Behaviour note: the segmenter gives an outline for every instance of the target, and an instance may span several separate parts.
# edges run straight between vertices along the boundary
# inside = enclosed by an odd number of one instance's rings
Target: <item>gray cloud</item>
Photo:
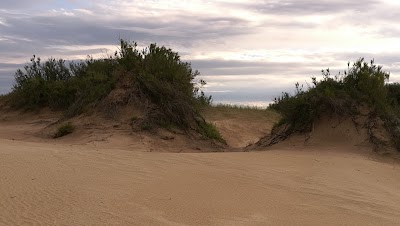
[[[0,95],[8,93],[12,90],[11,89],[13,82],[9,80],[6,80],[0,79]]]
[[[22,64],[14,64],[0,63],[0,94],[4,94],[10,92],[13,84],[14,84],[14,75],[17,69],[21,68],[22,70],[23,66]]]
[[[2,0],[0,5],[0,9],[30,9],[34,7],[40,7],[46,4],[48,4],[52,2],[52,0],[10,0]]]
[[[202,78],[211,84],[206,90],[207,94],[212,95],[217,102],[228,102],[230,100],[236,103],[245,103],[247,99],[256,102],[269,103],[283,92],[294,92],[294,83],[298,82],[306,87],[311,83],[311,77],[321,78],[321,70],[330,68],[332,76],[336,75],[339,71],[343,71],[347,69],[347,62],[343,59],[348,59],[351,64],[363,56],[368,63],[371,59],[375,59],[375,63],[379,65],[383,65],[383,69],[391,73],[391,82],[400,82],[400,57],[396,54],[375,54],[358,52],[360,53],[353,53],[342,54],[332,53],[325,53],[324,56],[335,59],[328,63],[319,62],[309,63],[250,62],[238,61],[230,61],[214,59],[212,60],[202,60],[192,61],[192,66],[202,72]]]
[[[44,16],[40,15],[27,16],[23,14],[18,15],[5,13],[3,17],[7,26],[0,26],[0,50],[6,54],[10,58],[23,55],[42,54],[50,55],[55,53],[46,50],[47,46],[81,45],[85,46],[94,45],[116,45],[119,37],[133,39],[139,42],[156,42],[165,44],[185,46],[187,47],[196,45],[196,41],[203,42],[209,40],[223,39],[223,38],[252,32],[245,20],[232,17],[216,17],[208,18],[192,16],[182,16],[173,21],[165,22],[151,20],[151,18],[133,19],[122,19],[114,18],[110,20],[105,20],[98,16],[82,15],[70,16],[61,14]],[[86,54],[92,54],[89,50]],[[67,54],[74,54],[74,52],[70,52]],[[82,49],[82,52],[87,50]]]
[[[13,71],[0,71],[0,95],[3,94],[10,92],[13,84],[14,84],[14,77],[9,73],[11,73],[12,75]]]
[[[294,76],[299,75],[305,76],[304,75],[310,76],[314,74],[319,72],[318,68],[324,68],[319,62],[311,63],[297,63],[267,62],[253,62],[233,60],[227,60],[212,59],[208,60],[195,60],[191,61],[192,66],[200,71],[204,75],[235,75],[239,76],[246,75],[276,75],[285,76],[290,75]]]
[[[78,1],[27,0],[17,1],[4,0],[0,4],[0,83],[0,93],[8,92],[11,88],[14,72],[35,53],[45,59],[51,56],[61,56],[68,59],[89,54],[96,54],[104,51],[103,46],[116,46],[119,37],[136,41],[145,45],[154,42],[179,50],[183,60],[190,60],[194,69],[198,69],[209,84],[207,89],[218,101],[270,101],[282,91],[289,91],[293,89],[293,82],[305,83],[312,76],[320,76],[320,70],[328,67],[334,70],[345,69],[348,61],[354,61],[363,56],[368,60],[373,58],[387,70],[391,72],[391,81],[400,81],[400,47],[383,48],[389,38],[398,40],[400,29],[396,22],[400,20],[399,6],[389,5],[377,0],[356,1],[334,0],[286,0],[282,1],[262,0],[245,3],[209,2],[212,6],[209,11],[199,11],[189,4],[189,8],[180,7],[178,3],[170,9],[159,7],[159,4],[142,1],[90,1],[84,5]],[[341,40],[362,39],[366,37],[374,38],[373,46],[382,47],[381,52],[361,47],[354,49],[339,48],[331,43],[337,38]],[[340,39],[341,35],[331,37],[329,32],[338,30],[344,26],[348,28],[343,35],[349,35],[347,39]],[[262,51],[271,51],[277,59],[264,57]],[[252,55],[246,51],[257,49],[261,54]],[[319,16],[327,16],[325,21],[318,21]],[[215,14],[213,9],[223,9]],[[225,58],[224,54],[233,55]],[[200,1],[194,4],[204,4]]]
[[[379,1],[373,0],[358,1],[336,0],[322,0],[318,1],[312,0],[291,0],[277,1],[265,0],[263,1],[258,1],[252,4],[245,4],[250,8],[258,12],[270,14],[304,15],[317,14],[336,13],[346,11],[356,11],[367,10],[379,4]]]

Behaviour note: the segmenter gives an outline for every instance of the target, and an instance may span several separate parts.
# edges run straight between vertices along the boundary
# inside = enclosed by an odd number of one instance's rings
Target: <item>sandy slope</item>
[[[371,155],[352,152],[351,147],[334,146],[322,148],[287,147],[261,152],[221,153],[168,153],[148,152],[147,146],[141,141],[121,136],[83,143],[45,140],[31,135],[45,122],[35,119],[37,124],[0,122],[0,225],[177,225],[341,225],[400,225],[400,164],[389,161],[376,161]]]
[[[222,136],[231,147],[236,148],[242,148],[254,143],[270,132],[274,123],[279,119],[279,115],[275,112],[263,110],[232,108],[221,106],[215,107],[207,107],[202,113],[208,122],[215,124]]]

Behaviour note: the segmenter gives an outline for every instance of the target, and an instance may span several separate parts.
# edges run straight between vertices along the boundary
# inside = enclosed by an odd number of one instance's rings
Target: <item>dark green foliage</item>
[[[24,67],[24,71],[19,69],[15,74],[15,84],[13,88],[12,97],[13,101],[11,103],[15,108],[36,109],[44,107],[49,107],[54,110],[66,110],[73,111],[68,108],[80,108],[76,113],[82,112],[84,107],[103,97],[111,90],[115,82],[112,73],[115,67],[115,63],[110,59],[105,59],[95,60],[91,58],[83,62],[76,63],[72,62],[68,67],[64,60],[60,59],[58,60],[51,58],[43,64],[40,58],[33,57],[29,64]]]
[[[400,150],[400,84],[398,83],[394,83],[392,84],[388,84],[386,85],[389,108],[385,117],[384,122],[385,120],[385,125],[388,130],[388,132],[392,135],[393,139],[392,139],[397,149]]]
[[[323,79],[319,81],[312,77],[312,85],[305,90],[297,82],[295,94],[284,93],[274,101],[270,108],[277,110],[282,115],[282,119],[277,126],[287,124],[288,126],[287,133],[299,132],[307,132],[311,130],[313,121],[323,115],[350,116],[355,114],[358,106],[362,103],[368,104],[372,111],[382,116],[387,110],[387,89],[384,82],[389,79],[389,74],[383,71],[381,66],[376,66],[373,61],[366,63],[364,59],[360,59],[350,68],[342,74],[340,73],[332,78],[329,69],[322,71]]]
[[[67,81],[71,76],[68,69],[66,68],[63,60],[50,59],[42,65],[41,59],[34,56],[30,59],[31,64],[24,67],[24,71],[19,69],[15,74],[15,81],[16,83],[13,88],[15,96],[14,100],[12,104],[17,107],[22,107],[30,109],[35,109],[51,105],[58,108],[59,101],[54,101],[53,95],[56,96],[63,92],[64,86],[60,87],[60,81]]]
[[[152,44],[139,52],[136,42],[130,43],[120,39],[120,50],[116,52],[114,57],[99,59],[88,58],[86,61],[72,62],[68,66],[64,60],[51,58],[42,64],[41,59],[34,56],[23,70],[19,69],[15,74],[15,84],[13,88],[13,106],[19,108],[35,109],[43,107],[49,107],[53,109],[68,110],[72,115],[81,113],[89,106],[104,98],[114,87],[117,79],[116,71],[133,75],[135,83],[141,91],[145,92],[156,104],[177,99],[177,93],[192,105],[200,104],[211,104],[211,97],[206,96],[200,89],[206,84],[202,79],[198,83],[193,80],[199,75],[199,71],[193,71],[189,63],[181,62],[179,54],[169,49]]]
[[[147,113],[144,119],[136,121],[141,129],[150,129],[159,126],[166,128],[172,128],[176,127],[186,129],[193,129],[210,138],[216,139],[211,133],[204,132],[204,120],[198,112],[198,107],[202,105],[206,105],[211,103],[211,97],[206,97],[200,88],[206,84],[202,79],[197,84],[194,80],[199,75],[199,71],[193,71],[190,64],[186,62],[181,62],[179,54],[165,47],[159,47],[153,43],[148,47],[138,52],[136,43],[129,43],[121,40],[121,47],[120,52],[115,54],[117,60],[123,67],[134,75],[134,84],[138,93],[137,95],[147,102],[151,103],[147,108]],[[129,64],[133,58],[135,64]]]
[[[388,84],[386,85],[387,91],[388,101],[391,107],[396,108],[398,110],[400,110],[398,107],[400,107],[400,83],[391,83],[393,84]],[[399,112],[400,114],[400,111],[396,111]]]
[[[200,89],[206,84],[204,80],[194,81],[200,72],[192,70],[190,63],[181,61],[179,54],[165,47],[153,44],[142,50],[137,50],[137,43],[120,40],[120,49],[111,57],[103,59],[97,59],[89,58],[85,61],[73,62],[68,65],[61,59],[57,60],[52,58],[42,64],[40,58],[33,57],[23,70],[18,70],[15,75],[15,83],[12,93],[8,95],[13,99],[12,104],[15,108],[36,109],[47,107],[56,110],[64,110],[67,116],[73,116],[94,108],[117,86],[125,90],[129,90],[129,97],[134,96],[136,101],[146,110],[145,118],[134,121],[143,129],[150,129],[158,126],[167,127],[178,127],[184,129],[193,129],[207,136],[209,135],[215,137],[215,134],[202,130],[212,131],[207,127],[203,127],[203,119],[198,112],[199,106],[211,104],[211,97],[206,96]]]
[[[88,110],[88,109],[92,108],[110,92],[114,87],[116,83],[116,78],[114,75],[114,71],[117,67],[116,62],[111,59],[101,59],[95,60],[91,58],[82,63],[74,68],[78,70],[69,82],[68,87],[73,90],[73,102],[70,102],[67,109],[67,115],[70,116],[76,115]]]
[[[387,100],[387,90],[385,86],[385,81],[388,81],[389,77],[389,73],[382,71],[382,66],[375,65],[373,59],[369,64],[364,61],[364,59],[359,59],[353,66],[343,78],[343,83],[346,87],[346,91],[355,99],[365,102],[372,106],[377,110],[382,110],[386,108]]]
[[[68,123],[65,123],[59,126],[56,133],[55,133],[53,137],[56,138],[58,138],[69,134],[73,132],[75,128],[75,126],[70,122],[66,122]]]
[[[180,96],[191,102],[200,100],[204,102],[211,103],[211,97],[208,97],[199,89],[207,83],[201,79],[198,83],[193,80],[200,74],[197,70],[193,71],[189,63],[181,61],[179,54],[163,46],[159,48],[156,44],[152,44],[148,47],[140,51],[137,49],[137,45],[135,42],[131,43],[121,40],[121,50],[115,54],[117,60],[126,70],[131,71],[136,75],[136,81],[141,89],[156,103],[168,102],[176,98],[176,93],[179,93]]]

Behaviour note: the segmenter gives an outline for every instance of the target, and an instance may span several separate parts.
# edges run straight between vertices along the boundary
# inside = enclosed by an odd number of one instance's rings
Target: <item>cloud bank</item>
[[[380,1],[376,0],[356,1],[332,0],[327,1],[307,0],[285,0],[281,1],[263,0],[250,1],[238,0],[228,0],[206,1],[194,0],[186,1],[136,0],[84,1],[65,0],[61,1],[39,0],[33,1],[7,1],[0,2],[0,86],[0,94],[11,91],[14,71],[28,61],[34,53],[44,59],[48,57],[61,57],[68,60],[84,59],[88,54],[97,57],[101,57],[113,52],[120,38],[137,41],[142,47],[154,42],[165,45],[179,52],[183,60],[192,62],[193,68],[198,69],[203,77],[208,83],[206,89],[209,94],[213,95],[216,102],[266,104],[282,91],[291,91],[295,82],[305,83],[312,76],[318,76],[321,70],[329,67],[332,71],[345,69],[348,61],[352,62],[361,57],[373,59],[391,73],[391,81],[400,81],[400,26],[397,22],[400,18],[400,4],[395,1]]]

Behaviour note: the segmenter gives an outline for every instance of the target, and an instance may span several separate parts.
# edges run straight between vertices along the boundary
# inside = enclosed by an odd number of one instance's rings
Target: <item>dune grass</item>
[[[202,134],[205,136],[218,141],[224,144],[227,144],[225,140],[223,139],[216,126],[214,125],[216,124],[208,123],[203,123],[202,125],[201,123],[202,130]]]
[[[217,104],[215,105],[211,105],[204,107],[201,112],[206,118],[211,120],[224,118],[228,119],[237,118],[235,119],[243,118],[252,119],[269,120],[276,121],[280,117],[278,113],[273,109],[263,108],[255,106],[236,105],[224,104]]]
[[[61,124],[57,129],[56,133],[53,136],[53,138],[57,138],[65,136],[69,134],[73,133],[74,129],[75,131],[75,127],[71,122],[68,122]]]
[[[219,103],[215,104],[212,104],[212,106],[216,108],[219,108],[224,109],[222,108],[231,109],[250,110],[264,110],[268,107],[263,107],[251,105],[246,105],[230,104],[226,104]]]

